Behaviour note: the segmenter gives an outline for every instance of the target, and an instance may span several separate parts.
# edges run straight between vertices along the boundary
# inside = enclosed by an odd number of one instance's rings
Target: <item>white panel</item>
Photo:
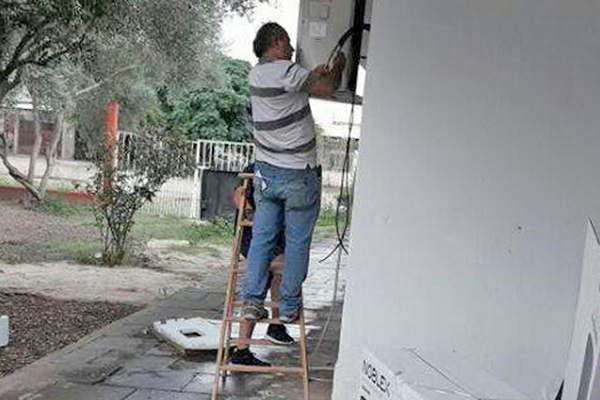
[[[3,347],[7,346],[9,342],[9,317],[7,316],[0,316],[0,348]]]
[[[565,387],[563,399],[568,400],[589,400],[594,400],[600,398],[599,390],[600,382],[600,367],[598,363],[598,355],[599,341],[598,332],[600,320],[600,243],[594,225],[590,221],[588,228],[579,293],[575,323],[565,378]]]
[[[358,372],[353,363],[366,347],[378,353],[392,353],[402,347],[455,351],[532,399],[552,399],[564,375],[574,316],[581,267],[586,219],[600,215],[600,114],[597,109],[600,102],[600,9],[598,0],[418,0],[378,0],[374,4],[358,176],[352,232],[352,251],[342,328],[340,356],[335,375],[334,400],[347,400],[357,393]]]

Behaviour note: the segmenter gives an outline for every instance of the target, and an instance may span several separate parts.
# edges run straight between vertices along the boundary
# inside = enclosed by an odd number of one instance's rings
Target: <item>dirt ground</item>
[[[5,375],[54,351],[74,342],[89,333],[126,316],[157,299],[167,296],[184,287],[219,288],[225,285],[228,251],[226,246],[191,247],[180,241],[153,240],[138,250],[142,253],[133,265],[111,268],[99,265],[85,265],[66,260],[68,254],[60,243],[92,241],[98,237],[94,227],[68,215],[61,216],[25,209],[22,205],[0,201],[0,295],[0,315],[10,316],[10,345],[0,350],[0,376]]]
[[[10,344],[5,348],[0,349],[0,377],[5,375],[50,353],[76,341],[99,328],[139,310],[136,306],[103,302],[91,302],[63,301],[45,297],[21,293],[0,293],[0,315],[8,315],[10,319]]]
[[[86,334],[127,315],[157,299],[167,296],[185,287],[194,287],[212,290],[224,290],[230,253],[230,240],[209,242],[201,235],[194,244],[180,237],[176,240],[165,239],[173,234],[172,227],[165,225],[170,221],[156,220],[154,226],[146,224],[143,242],[139,243],[135,261],[126,266],[110,268],[100,265],[78,263],[66,244],[97,241],[97,232],[89,222],[89,214],[84,221],[81,216],[62,213],[58,215],[24,209],[21,205],[0,201],[0,315],[9,315],[11,319],[11,342],[8,348],[0,349],[0,377],[43,356],[76,341]]]
[[[27,209],[15,202],[0,201],[0,221],[2,222],[0,230],[0,244],[6,244],[17,245],[33,241],[54,240],[67,240],[73,238],[87,237],[95,234],[92,228],[86,228],[72,224],[63,218],[47,215],[40,218],[39,212]]]
[[[97,228],[90,226],[84,226],[71,222],[66,218],[50,215],[27,209],[16,202],[0,201],[0,251],[14,260],[38,261],[47,260],[60,260],[64,258],[60,247],[42,247],[35,245],[44,242],[57,242],[73,240],[85,240],[92,239],[98,236]]]
[[[97,240],[98,234],[94,227],[67,216],[59,216],[25,209],[19,204],[0,201],[0,257],[0,280],[0,291],[16,291],[46,296],[62,300],[105,301],[144,305],[156,299],[170,294],[186,286],[218,288],[224,284],[229,249],[224,246],[191,247],[180,241],[151,240],[146,244],[139,244],[134,264],[111,268],[100,265],[81,264],[74,262],[63,243]]]

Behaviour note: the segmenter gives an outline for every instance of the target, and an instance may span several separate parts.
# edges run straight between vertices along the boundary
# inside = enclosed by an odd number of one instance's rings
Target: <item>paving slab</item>
[[[136,390],[131,396],[127,397],[127,400],[208,400],[210,396],[199,396],[198,394],[167,391],[153,390]]]
[[[211,374],[215,373],[216,367],[215,361],[217,356],[217,351],[210,351],[208,352],[202,352],[195,355],[191,357],[181,358],[174,362],[170,367],[171,369],[180,370],[186,369],[188,370],[192,370],[197,373]]]
[[[102,382],[115,373],[120,370],[121,367],[119,361],[114,361],[110,363],[100,365],[96,364],[91,366],[81,368],[77,370],[72,370],[64,373],[63,376],[67,381],[75,383],[95,384]]]
[[[186,288],[90,335],[76,343],[43,358],[0,380],[0,400],[75,400],[144,400],[207,400],[212,389],[215,366],[216,352],[204,352],[184,357],[178,354],[172,347],[153,336],[150,328],[153,322],[166,319],[198,317],[220,319],[225,296],[222,289],[208,291],[197,288]],[[335,304],[329,328],[317,353],[315,348],[331,309],[335,257],[322,264],[316,262],[327,254],[334,242],[327,243],[318,242],[311,255],[311,267],[305,288],[306,319],[317,328],[308,332],[309,365],[319,367],[311,372],[311,400],[330,399],[333,373],[339,343],[341,304]],[[301,399],[303,387],[301,378],[279,375],[234,373],[229,375],[220,393],[224,400],[248,400]],[[253,346],[252,350],[258,357],[277,364],[298,365],[299,359],[297,347],[267,347]],[[343,274],[339,290],[343,292]]]
[[[113,386],[149,389],[158,389],[176,391],[181,391],[194,378],[195,374],[193,371],[154,370],[135,369],[131,370],[123,370],[108,378],[103,384]]]
[[[225,381],[225,383],[221,382],[219,393],[225,396],[236,396],[240,397],[255,394],[267,387],[273,380],[274,376],[265,374],[231,374]],[[188,392],[211,394],[214,382],[214,374],[197,374],[189,384],[184,387],[183,391]],[[297,382],[301,382],[299,378]]]
[[[33,395],[27,398],[27,400],[100,400],[120,400],[129,399],[129,397],[136,389],[111,387],[97,385],[89,385],[66,383],[67,384],[52,385]]]

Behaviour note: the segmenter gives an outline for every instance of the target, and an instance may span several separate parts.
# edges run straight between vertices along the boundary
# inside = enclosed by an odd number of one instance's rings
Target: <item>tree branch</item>
[[[3,133],[0,136],[0,157],[4,165],[7,169],[10,176],[25,187],[28,191],[36,200],[41,201],[40,195],[37,189],[34,185],[27,180],[26,176],[21,173],[17,168],[12,165],[8,159],[8,144],[5,137]]]
[[[22,79],[22,70],[18,70],[13,80],[11,81],[0,81],[0,104],[2,104],[4,100],[4,99],[8,94],[8,93],[20,84]]]
[[[41,199],[45,197],[47,191],[48,183],[49,179],[53,171],[56,160],[57,150],[58,144],[63,136],[64,126],[64,112],[60,112],[56,120],[55,130],[54,135],[52,139],[47,145],[45,150],[46,168],[39,186],[39,191]]]
[[[12,56],[6,67],[0,74],[0,78],[8,78],[13,71],[19,68],[20,65],[23,65],[18,61],[30,41],[34,39],[38,35],[40,31],[40,27],[49,22],[42,20],[31,29],[27,31],[16,46]]]
[[[101,80],[101,81],[81,90],[77,91],[74,95],[74,97],[78,97],[98,88],[120,75],[131,70],[138,68],[140,64],[133,64],[118,70],[111,75],[105,79]]]

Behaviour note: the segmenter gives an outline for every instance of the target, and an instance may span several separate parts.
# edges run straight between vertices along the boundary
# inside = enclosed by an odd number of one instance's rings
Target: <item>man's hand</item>
[[[345,55],[343,51],[339,51],[336,56],[333,62],[333,68],[339,68],[341,71],[345,68],[347,60]]]
[[[330,69],[328,65],[318,65],[312,72],[313,77],[310,82],[309,86],[309,90],[311,94],[321,97],[325,97],[327,98],[331,97],[340,84],[342,74],[346,64],[346,58],[343,52],[339,51],[333,61],[333,65]]]
[[[325,76],[329,74],[330,72],[328,66],[324,64],[323,64],[314,68],[313,71],[316,75],[321,76]]]

